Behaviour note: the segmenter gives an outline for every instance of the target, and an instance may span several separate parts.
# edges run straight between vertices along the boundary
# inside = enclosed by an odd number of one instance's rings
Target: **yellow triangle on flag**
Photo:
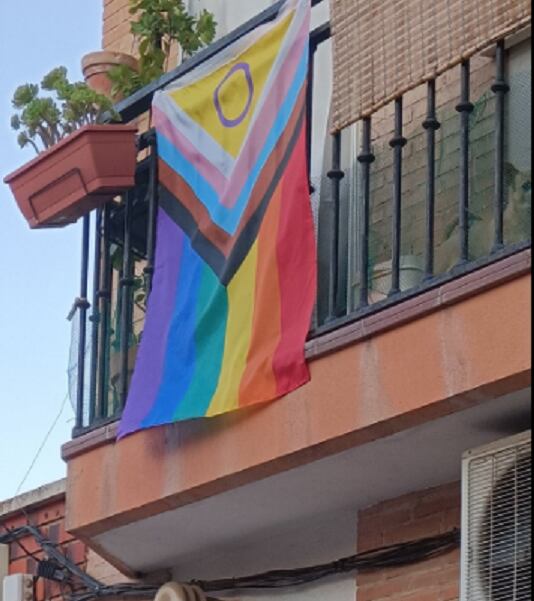
[[[274,63],[294,15],[293,10],[287,17],[236,58],[203,78],[183,88],[169,93],[169,97],[193,120],[224,148],[226,152],[236,158],[247,135],[252,117]]]

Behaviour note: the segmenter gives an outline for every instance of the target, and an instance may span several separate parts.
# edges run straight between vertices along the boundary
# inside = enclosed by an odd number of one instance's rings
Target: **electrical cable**
[[[103,584],[85,572],[78,566],[57,549],[57,545],[51,541],[34,525],[29,524],[10,530],[6,528],[6,534],[0,535],[0,544],[7,544],[16,541],[19,537],[30,535],[34,538],[48,558],[56,562],[58,566],[67,570],[72,576],[77,578],[88,590],[92,591],[93,596],[98,596]]]
[[[456,549],[460,543],[460,534],[457,529],[443,535],[387,547],[344,558],[325,564],[296,569],[284,569],[243,577],[214,580],[193,580],[187,584],[199,586],[205,593],[290,588],[312,583],[332,576],[393,567],[401,567],[437,557]],[[96,598],[114,597],[143,598],[155,596],[159,586],[137,583],[125,583],[101,587],[97,594],[90,592],[75,593],[70,597],[70,601],[90,601]]]
[[[37,461],[43,449],[56,426],[64,410],[66,404],[69,397],[68,391],[61,404],[60,410],[54,419],[42,442],[37,451],[21,481],[16,490],[15,495],[18,495],[24,484],[29,476]]]
[[[343,575],[351,573],[406,566],[428,560],[453,551],[460,545],[460,531],[456,529],[442,535],[385,547],[339,559],[329,563],[295,569],[281,569],[248,576],[215,580],[193,580],[187,584],[199,586],[205,593],[290,588],[313,583],[328,577]],[[108,597],[137,598],[155,597],[160,585],[144,583],[121,583],[113,585],[105,585],[87,574],[62,554],[35,526],[28,525],[8,531],[6,535],[0,535],[0,543],[13,542],[15,538],[29,534],[33,536],[45,554],[83,583],[86,590],[73,593],[68,597],[69,601],[91,601],[95,599]]]
[[[15,541],[22,536],[26,534],[25,526],[14,528],[9,528],[2,524],[3,529],[4,527],[5,533],[0,535],[0,544],[8,544]]]
[[[56,545],[44,536],[38,528],[34,526],[29,525],[25,527],[32,534],[48,557],[56,561],[58,565],[68,570],[72,575],[76,577],[89,589],[94,592],[98,592],[102,587],[102,583],[90,576],[58,550]]]
[[[32,558],[34,561],[38,562],[39,558],[37,557],[36,553],[32,552],[19,540],[21,538],[17,534],[17,529],[10,528],[3,524],[0,524],[9,536],[3,536],[10,542],[14,542],[23,552],[25,554]],[[0,535],[0,544],[2,544],[3,537]]]

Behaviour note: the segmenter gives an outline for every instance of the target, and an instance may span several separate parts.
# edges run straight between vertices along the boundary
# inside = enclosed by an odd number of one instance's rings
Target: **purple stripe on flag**
[[[156,254],[156,266],[152,291],[149,300],[150,307],[147,312],[145,325],[130,388],[130,392],[120,425],[118,436],[120,438],[139,428],[142,421],[151,409],[159,390],[167,347],[168,330],[174,308],[184,240],[184,233],[164,211],[159,209],[157,229],[158,235]]]

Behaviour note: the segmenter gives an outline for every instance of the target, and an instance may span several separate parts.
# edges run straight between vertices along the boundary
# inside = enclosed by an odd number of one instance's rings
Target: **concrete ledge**
[[[41,505],[49,503],[64,497],[66,490],[66,479],[63,479],[47,484],[28,492],[19,495],[7,500],[0,502],[0,518],[6,518],[13,514],[20,512],[24,507],[24,510],[29,511]]]

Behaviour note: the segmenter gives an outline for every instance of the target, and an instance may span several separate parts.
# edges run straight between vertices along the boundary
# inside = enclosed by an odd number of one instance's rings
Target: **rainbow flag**
[[[156,95],[153,102],[153,118],[157,133],[160,191],[160,205],[157,228],[156,269],[141,344],[118,436],[123,436],[138,430],[177,421],[210,416],[277,399],[307,382],[310,378],[304,355],[304,344],[310,324],[316,289],[316,251],[306,163],[306,101],[310,0],[286,0],[275,19],[249,33]]]

